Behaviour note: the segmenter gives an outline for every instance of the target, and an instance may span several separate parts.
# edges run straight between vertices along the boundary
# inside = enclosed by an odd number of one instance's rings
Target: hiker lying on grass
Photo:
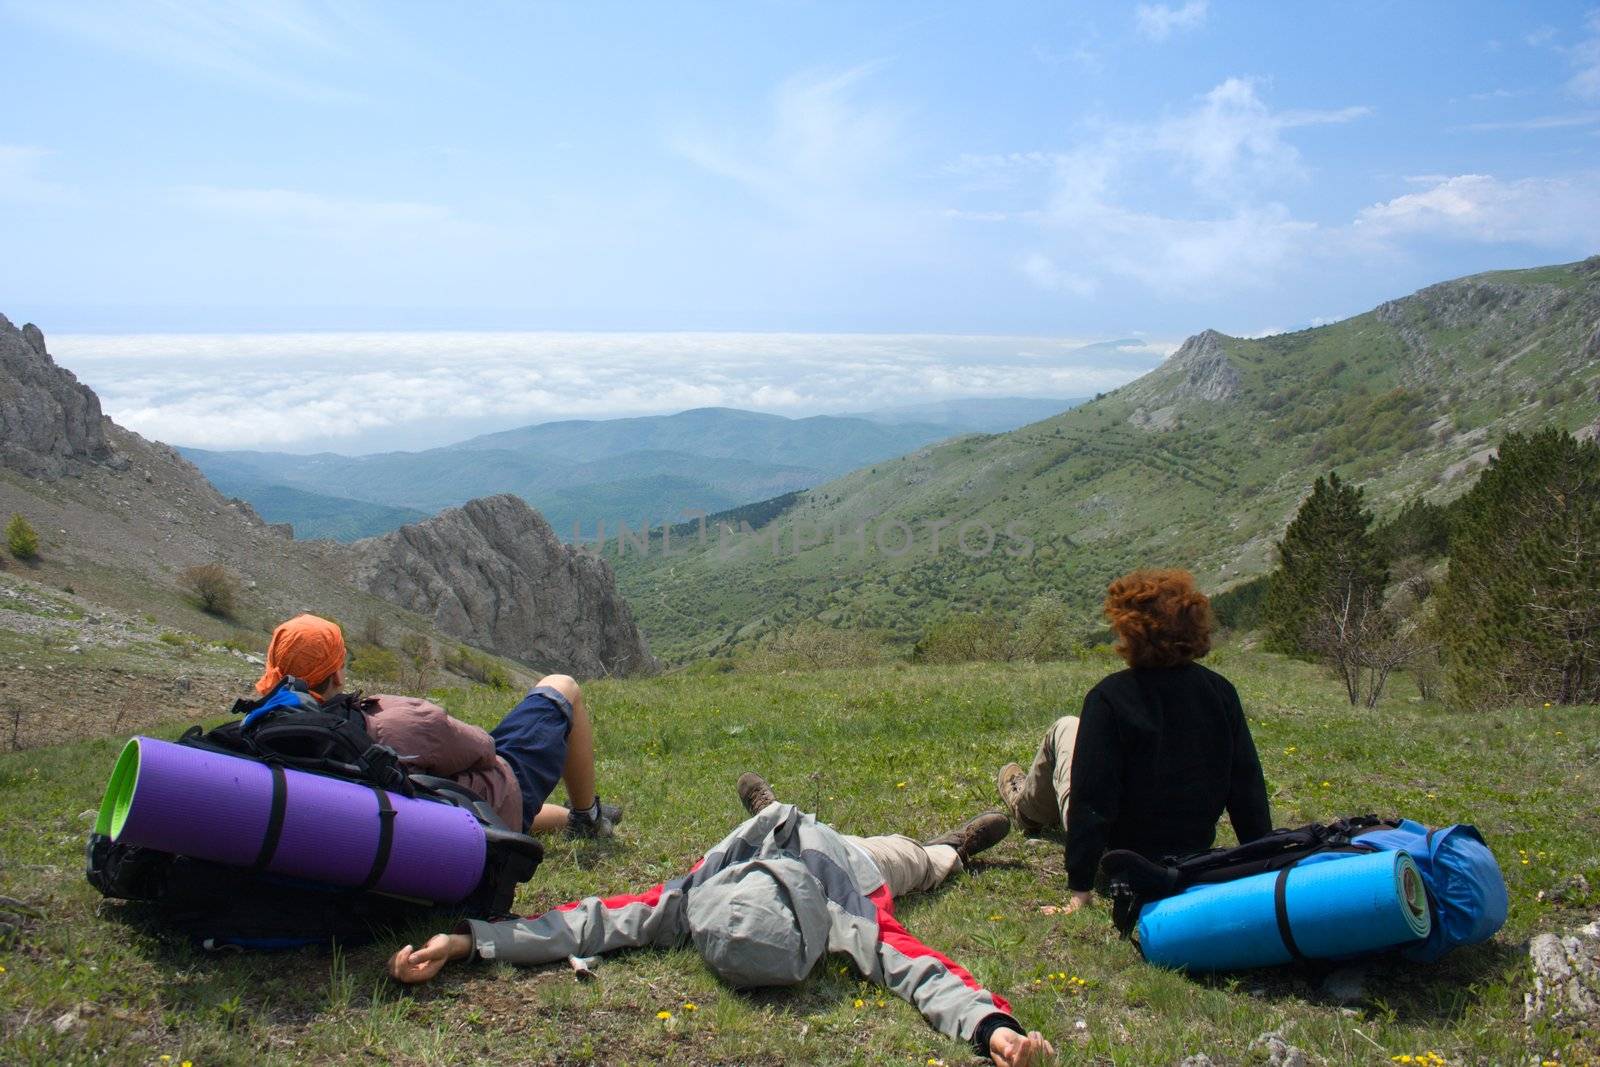
[[[537,833],[563,829],[576,836],[610,837],[621,808],[601,804],[596,792],[592,730],[578,682],[564,674],[543,677],[490,733],[452,717],[437,705],[417,697],[376,694],[363,709],[371,740],[394,750],[410,771],[452,779],[488,801],[509,828]],[[272,692],[287,676],[302,680],[318,700],[327,700],[343,688],[348,656],[339,626],[328,620],[305,613],[276,627],[269,645],[265,670],[255,687],[262,696]],[[571,809],[545,802],[558,780],[565,782]]]
[[[1045,912],[1069,914],[1091,901],[1101,856],[1110,849],[1127,849],[1153,859],[1202,851],[1213,846],[1218,819],[1226,809],[1240,844],[1261,837],[1273,828],[1262,769],[1236,690],[1226,678],[1195,663],[1210,650],[1211,606],[1186,570],[1135,571],[1111,582],[1103,608],[1117,639],[1116,650],[1129,667],[1102,680],[1085,696],[1081,715],[1060,717],[1047,732],[1029,771],[1012,762],[998,772],[999,793],[1024,833],[1065,827],[1069,901],[1064,907],[1046,906]]]
[[[899,835],[862,838],[843,835],[793,806],[777,801],[764,779],[748,773],[738,783],[739,797],[752,816],[718,844],[686,875],[637,894],[587,898],[530,918],[494,923],[471,920],[452,934],[437,934],[420,948],[405,945],[389,961],[390,975],[404,983],[432,980],[448,961],[475,957],[537,965],[628,948],[694,946],[716,974],[737,989],[800,984],[827,951],[846,954],[861,974],[914,1004],[937,1031],[965,1040],[1002,1067],[1021,1067],[1054,1053],[1040,1033],[1025,1033],[1003,999],[982,988],[967,971],[910,936],[892,914],[894,897],[934,888],[1010,831],[1006,816],[993,811],[923,845]]]

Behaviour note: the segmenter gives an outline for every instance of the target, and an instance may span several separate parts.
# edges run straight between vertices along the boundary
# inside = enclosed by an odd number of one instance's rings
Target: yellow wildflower
[[[856,1009],[860,1009],[864,1007],[864,1000],[860,998],[856,998],[854,1002],[854,1006]]]
[[[901,781],[896,783],[896,788],[902,789],[907,786],[907,781]]]
[[[671,1020],[673,1016],[671,1012],[666,1010],[661,1010],[655,1015],[658,1020],[666,1021]]]
[[[693,1002],[685,1002],[682,1006],[683,1010],[690,1012],[698,1011],[698,1005]]]

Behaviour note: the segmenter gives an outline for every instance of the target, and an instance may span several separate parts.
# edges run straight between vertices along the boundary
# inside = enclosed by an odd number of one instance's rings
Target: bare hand
[[[1041,914],[1068,916],[1092,903],[1093,896],[1092,891],[1079,891],[1072,893],[1068,902],[1065,906],[1047,905],[1040,907]]]
[[[436,934],[419,950],[408,944],[394,954],[388,962],[389,975],[398,981],[409,984],[426,982],[436,976],[449,960],[463,958],[471,952],[471,939],[465,934]]]
[[[1055,1048],[1037,1031],[1029,1032],[1026,1036],[1014,1030],[1003,1028],[994,1031],[989,1044],[992,1062],[999,1067],[1030,1067],[1055,1056]]]

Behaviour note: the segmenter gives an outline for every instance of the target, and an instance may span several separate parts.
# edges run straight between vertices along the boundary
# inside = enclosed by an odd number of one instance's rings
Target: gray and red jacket
[[[470,921],[470,933],[477,956],[519,964],[538,964],[638,947],[672,948],[687,944],[691,936],[685,914],[688,897],[711,877],[735,865],[777,858],[798,859],[826,897],[829,915],[828,952],[847,955],[862,975],[916,1006],[932,1027],[945,1035],[972,1042],[979,1054],[987,1057],[989,1038],[1001,1027],[1024,1032],[1003,998],[984,989],[967,970],[910,935],[893,915],[893,898],[872,859],[828,826],[791,805],[774,803],[738,827],[706,854],[690,873],[636,894],[586,898],[529,918],[494,923]]]

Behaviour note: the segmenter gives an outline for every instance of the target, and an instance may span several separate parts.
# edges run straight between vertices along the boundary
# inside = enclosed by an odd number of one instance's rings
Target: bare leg
[[[530,833],[547,833],[565,829],[568,824],[569,809],[560,805],[545,803],[536,814],[529,828]]]
[[[551,675],[540,679],[537,685],[555,689],[567,699],[572,709],[572,717],[562,778],[567,790],[569,806],[579,810],[587,810],[595,801],[595,779],[593,735],[580,687],[574,679],[565,675]],[[534,829],[541,829],[541,822],[556,805],[546,804],[534,819]],[[565,827],[565,815],[559,823],[551,822],[550,828]]]

